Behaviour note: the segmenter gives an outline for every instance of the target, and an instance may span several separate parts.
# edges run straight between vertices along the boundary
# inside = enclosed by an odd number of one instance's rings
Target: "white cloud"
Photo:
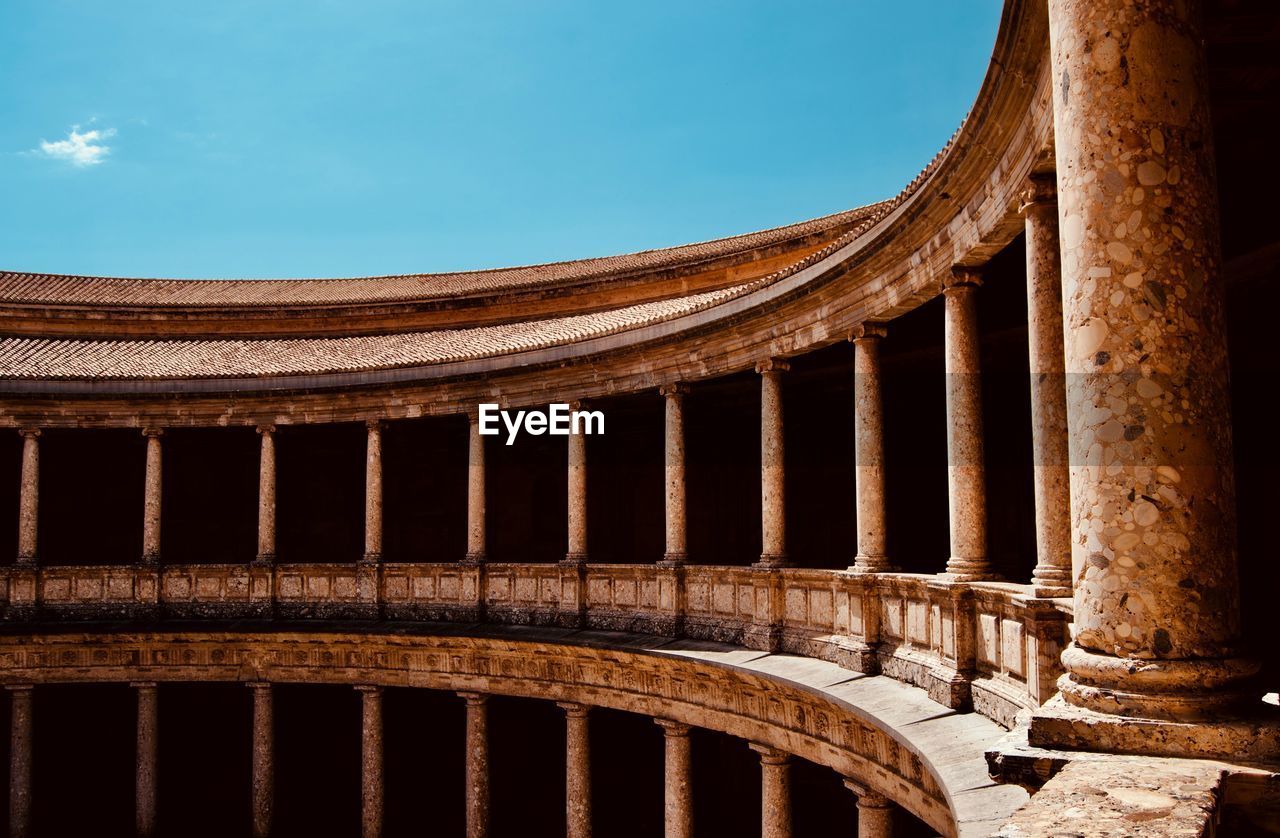
[[[94,129],[82,132],[79,125],[74,125],[65,139],[52,142],[42,140],[36,152],[48,158],[65,161],[76,167],[86,167],[101,164],[110,152],[110,146],[103,144],[102,141],[115,135],[115,129]]]

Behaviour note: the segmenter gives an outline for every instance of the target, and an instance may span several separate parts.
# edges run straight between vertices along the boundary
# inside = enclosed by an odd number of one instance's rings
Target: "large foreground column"
[[[851,570],[857,572],[882,572],[892,569],[887,553],[886,534],[886,507],[884,461],[884,430],[881,377],[880,345],[887,332],[883,326],[876,324],[861,324],[854,329],[850,336],[854,346],[855,450],[855,476],[857,543],[858,552]]]
[[[161,436],[164,430],[157,428],[147,428],[142,431],[146,439],[146,459],[145,472],[143,539],[142,562],[148,564],[156,564],[160,561],[161,541],[162,456]]]
[[[13,838],[25,838],[33,834],[31,827],[32,761],[32,730],[33,726],[32,705],[33,691],[31,685],[10,685],[11,704],[10,773],[9,784],[9,835]]]
[[[485,451],[484,438],[480,433],[478,412],[474,410],[468,413],[469,421],[469,446],[467,506],[467,549],[465,561],[479,563],[486,559],[486,492]]]
[[[660,391],[664,398],[665,412],[665,473],[666,495],[665,515],[666,529],[666,545],[663,561],[668,564],[683,564],[687,559],[686,524],[686,468],[683,405],[686,387],[679,383],[663,386]]]
[[[979,333],[975,297],[982,280],[976,270],[958,267],[943,280],[945,331],[945,355],[950,543],[951,555],[947,563],[947,575],[958,580],[991,579],[992,573],[987,555],[986,532],[986,499]]]
[[[590,765],[588,706],[570,703],[559,704],[566,711],[566,790],[567,838],[590,838],[592,830],[591,804]]]
[[[253,697],[252,724],[252,785],[251,790],[252,812],[252,835],[256,838],[265,838],[271,834],[272,829],[274,794],[274,726],[272,685],[265,682],[254,682],[249,684]]]
[[[1021,210],[1025,220],[1032,436],[1037,563],[1031,577],[1037,596],[1070,597],[1072,584],[1070,537],[1068,444],[1067,436],[1059,240],[1056,194],[1052,176],[1033,177]]]
[[[664,729],[664,784],[665,838],[692,838],[691,763],[690,725],[658,718],[655,722]]]
[[[362,699],[362,807],[361,811],[362,835],[366,838],[376,838],[381,835],[383,823],[383,737],[382,688],[377,686],[358,686]]]
[[[1172,718],[1211,716],[1249,693],[1243,687],[1257,667],[1241,657],[1230,408],[1215,176],[1207,78],[1198,3],[1185,0],[1049,0],[1050,15],[1070,439],[1073,562],[1082,569],[1075,586],[1075,641],[1064,654],[1063,696],[1072,704],[1111,713]]]
[[[272,565],[276,560],[276,488],[275,425],[260,425],[257,430],[261,437],[260,448],[258,523],[258,547],[255,562],[262,565]]]
[[[379,563],[382,558],[383,513],[382,429],[382,423],[376,419],[366,422],[367,430],[365,511],[365,541],[363,561],[368,564]]]
[[[23,428],[19,432],[23,439],[20,492],[18,544],[17,563],[31,565],[37,562],[38,507],[39,503],[39,442],[40,430],[33,428]]]
[[[157,796],[158,717],[157,684],[148,682],[134,684],[137,700],[136,745],[136,773],[135,777],[136,795],[136,835],[143,838],[154,835],[156,830]]]
[[[586,561],[588,552],[587,529],[587,468],[586,433],[571,433],[568,437],[567,481],[568,493],[567,527],[568,531],[568,546],[565,561],[571,563],[581,563]],[[570,404],[572,415],[581,410],[581,403],[574,402]]]
[[[781,360],[770,360],[757,364],[756,370],[761,376],[762,413],[761,460],[762,498],[762,553],[757,567],[778,567],[787,565],[785,502],[785,468],[782,387],[782,374],[790,366]]]
[[[790,754],[773,748],[752,743],[750,747],[760,755],[762,778],[762,827],[761,832],[762,838],[790,838],[791,833]]]
[[[488,835],[489,813],[489,757],[487,727],[487,695],[475,693],[458,693],[465,701],[465,808],[466,838],[484,838]]]

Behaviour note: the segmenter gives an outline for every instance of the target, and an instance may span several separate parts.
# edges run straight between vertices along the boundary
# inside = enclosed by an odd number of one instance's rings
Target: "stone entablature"
[[[1069,608],[1065,601],[1036,599],[1028,585],[953,582],[929,575],[704,566],[390,563],[375,567],[356,564],[219,565],[13,568],[1,580],[4,611],[11,621],[182,617],[186,618],[377,619],[581,627],[713,640],[828,660],[855,671],[884,674],[926,690],[934,701],[956,709],[972,708],[1008,728],[1019,710],[1037,708],[1053,694],[1061,669],[1058,657],[1068,638]]]
[[[578,705],[610,707],[723,732],[830,767],[871,793],[894,800],[943,835],[984,835],[1027,799],[1021,788],[983,783],[982,745],[1000,730],[982,717],[949,714],[915,690],[879,676],[842,677],[836,666],[777,655],[760,656],[719,644],[680,645],[658,638],[603,632],[583,634],[497,627],[477,634],[441,632],[437,626],[417,634],[342,632],[123,632],[107,635],[74,633],[0,637],[0,682],[11,688],[35,684],[124,682],[129,683],[212,682],[353,684],[362,687],[407,687],[536,698]]]

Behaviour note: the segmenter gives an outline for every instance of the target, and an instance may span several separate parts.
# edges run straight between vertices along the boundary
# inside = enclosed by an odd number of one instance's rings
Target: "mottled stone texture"
[[[39,444],[38,440],[40,433],[39,429],[22,429],[20,433],[23,439],[23,445],[20,484],[20,498],[17,560],[19,564],[35,564],[37,559],[38,512],[39,498]]]
[[[951,555],[947,562],[947,573],[954,580],[980,580],[992,578],[986,543],[986,498],[979,337],[975,296],[982,279],[973,269],[957,268],[943,280],[944,309],[949,511]]]
[[[691,753],[690,727],[686,724],[658,718],[655,722],[664,729],[664,808],[665,838],[692,838]]]
[[[370,420],[367,425],[365,512],[365,543],[363,561],[371,564],[381,561],[382,553],[383,518],[382,426],[382,422]]]
[[[458,693],[465,700],[465,820],[466,838],[487,838],[489,823],[489,765],[487,696],[479,693]]]
[[[8,687],[11,698],[11,723],[9,789],[9,835],[13,838],[25,838],[33,834],[31,830],[31,791],[33,744],[32,687],[28,685],[15,685]]]
[[[157,796],[158,717],[157,684],[148,682],[134,684],[137,699],[135,800],[136,834],[140,838],[148,838],[156,833]]]
[[[588,554],[587,525],[587,458],[585,434],[569,434],[568,439],[568,474],[567,478],[568,494],[568,548],[565,561],[575,563],[585,562]],[[583,405],[575,401],[571,406],[571,417],[575,417]]]
[[[761,416],[762,552],[758,565],[765,567],[783,566],[787,563],[786,544],[783,402],[782,397],[782,374],[790,365],[777,359],[759,363],[756,368],[761,377],[762,412]]]
[[[858,552],[851,570],[855,572],[884,572],[892,569],[887,553],[886,538],[886,506],[884,460],[884,432],[880,344],[886,333],[885,327],[874,324],[863,324],[854,329],[850,336],[854,346],[855,450],[855,474],[857,545]]]
[[[362,699],[362,764],[361,811],[362,837],[367,838],[376,838],[382,834],[384,789],[383,772],[383,733],[382,688],[377,686],[359,686]]]
[[[885,797],[873,793],[865,792],[857,796],[857,838],[891,838],[893,831],[893,804]]]
[[[678,383],[661,387],[665,405],[665,499],[666,545],[663,562],[670,564],[683,564],[687,559],[686,522],[686,465],[683,408],[683,401],[687,388]]]
[[[762,838],[791,838],[790,755],[783,751],[770,747],[753,743],[750,747],[760,755],[761,769],[761,814],[762,818],[761,831]]]
[[[1037,562],[1031,578],[1037,596],[1070,597],[1072,590],[1068,451],[1066,414],[1059,233],[1055,183],[1051,175],[1033,178],[1020,209],[1025,220],[1032,435]]]
[[[276,482],[275,425],[263,425],[256,428],[261,437],[260,446],[258,516],[258,547],[255,561],[262,566],[274,563],[276,556]]]
[[[467,547],[466,560],[472,562],[484,562],[486,554],[486,490],[485,451],[484,438],[480,433],[478,414],[475,410],[469,413],[469,428],[467,508]]]
[[[161,543],[162,455],[161,438],[163,431],[157,428],[143,429],[146,440],[146,455],[144,497],[143,541],[142,560],[144,564],[158,564],[160,559]]]
[[[1065,657],[1064,695],[1071,704],[1123,715],[1187,718],[1213,713],[1242,697],[1241,686],[1255,666],[1237,658],[1240,633],[1227,365],[1209,101],[1197,2],[1153,0],[1139,4],[1117,0],[1050,0],[1050,15],[1070,433],[1073,563],[1081,570],[1075,585],[1075,644]]]
[[[267,838],[272,832],[274,797],[274,722],[272,685],[265,682],[254,682],[249,684],[253,695],[251,761],[251,807],[252,835],[256,838]]]
[[[567,818],[566,833],[567,838],[590,838],[592,831],[589,730],[588,714],[590,707],[572,703],[560,703],[566,714],[566,814]]]

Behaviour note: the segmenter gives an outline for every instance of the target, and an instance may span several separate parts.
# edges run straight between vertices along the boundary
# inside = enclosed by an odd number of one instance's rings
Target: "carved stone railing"
[[[10,568],[0,579],[0,605],[9,621],[216,619],[377,619],[543,625],[605,629],[713,640],[827,660],[857,672],[880,673],[922,688],[945,707],[973,709],[1008,727],[1019,710],[1036,708],[1052,696],[1061,668],[1057,657],[1068,639],[1069,603],[1032,597],[1030,586],[999,583],[956,583],[934,576],[910,574],[852,574],[841,571],[708,566],[390,563],[379,565],[341,564],[129,566]]]

